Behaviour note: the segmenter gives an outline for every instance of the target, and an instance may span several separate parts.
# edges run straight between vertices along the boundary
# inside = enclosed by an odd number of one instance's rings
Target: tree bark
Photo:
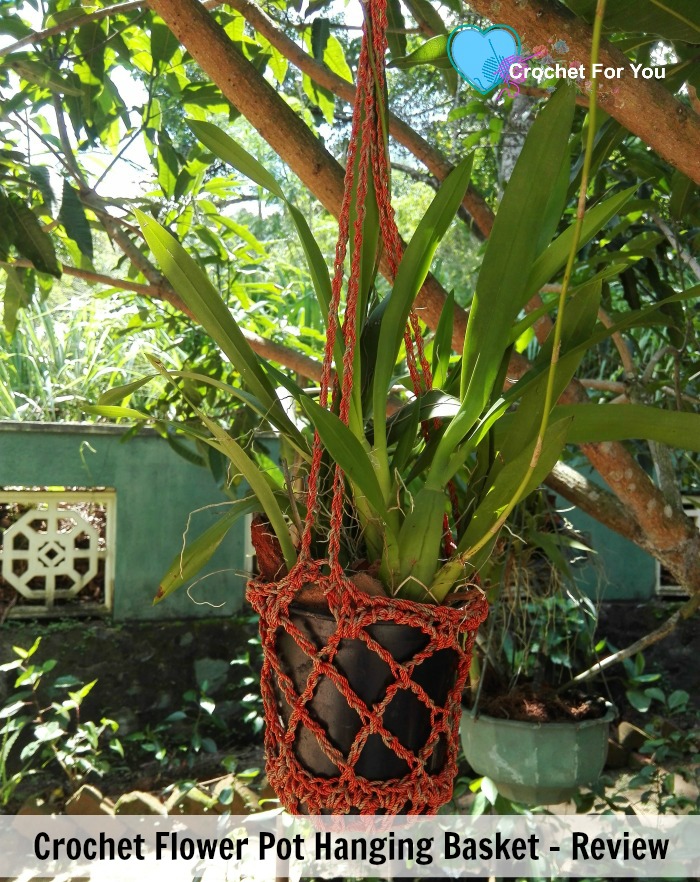
[[[696,183],[700,184],[700,117],[690,108],[679,101],[658,82],[635,78],[625,54],[603,39],[600,49],[600,62],[605,67],[623,68],[622,76],[614,79],[599,78],[598,104],[605,111],[648,145],[660,156]],[[592,30],[585,22],[558,6],[538,0],[470,0],[470,8],[494,22],[510,25],[517,31],[523,44],[530,47],[550,44],[554,41],[564,41],[569,49],[562,62],[572,66],[583,65],[586,72],[589,67]]]

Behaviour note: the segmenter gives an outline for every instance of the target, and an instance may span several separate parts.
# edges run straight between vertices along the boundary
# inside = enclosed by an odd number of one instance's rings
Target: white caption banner
[[[642,877],[686,878],[695,876],[700,862],[700,816],[470,816],[405,817],[293,818],[278,812],[244,817],[194,816],[179,818],[108,816],[0,817],[1,874],[25,880],[68,873],[100,882],[128,878],[134,882],[177,882],[203,876],[203,882],[221,882],[225,880],[315,877],[460,878],[492,876],[511,877]]]

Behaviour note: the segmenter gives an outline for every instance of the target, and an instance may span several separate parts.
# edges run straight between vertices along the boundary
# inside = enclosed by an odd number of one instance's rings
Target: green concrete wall
[[[183,588],[154,608],[152,602],[160,578],[180,549],[188,515],[201,507],[225,501],[209,471],[192,464],[176,454],[162,438],[148,431],[124,441],[125,430],[119,427],[66,424],[0,423],[0,486],[66,486],[114,488],[117,496],[116,559],[113,611],[113,621],[167,618],[230,616],[242,605],[245,578],[238,574],[245,569],[245,541],[243,521],[234,527],[204,573],[213,573],[192,590],[193,601]],[[221,513],[222,508],[197,514],[192,521],[192,537],[205,528]]]
[[[579,509],[571,507],[567,501],[558,496],[557,508],[581,533],[594,552],[589,559],[574,567],[577,583],[583,592],[594,600],[615,601],[647,601],[656,595],[656,561],[636,545],[605,526]],[[590,470],[582,470],[588,479],[608,489],[601,478]]]

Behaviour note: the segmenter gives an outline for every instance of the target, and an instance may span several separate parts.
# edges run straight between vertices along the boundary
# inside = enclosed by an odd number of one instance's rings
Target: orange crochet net
[[[322,445],[316,432],[309,481],[306,521],[297,564],[283,580],[271,583],[250,581],[246,595],[259,615],[263,651],[262,690],[266,719],[265,742],[268,779],[286,809],[293,813],[431,814],[450,798],[456,770],[461,695],[468,673],[476,630],[487,614],[487,604],[479,591],[471,591],[460,608],[365,594],[346,577],[339,560],[345,481],[341,468],[335,466],[327,561],[312,560],[311,545],[317,511]],[[390,200],[389,171],[382,107],[385,93],[386,0],[370,0],[364,5],[365,23],[358,69],[358,80],[339,229],[320,397],[322,407],[329,407],[334,345],[340,332],[344,345],[338,416],[347,425],[352,392],[363,226],[370,174],[377,201],[383,243],[392,277],[398,268],[401,248]],[[416,395],[431,388],[432,380],[415,314],[411,314],[404,336],[408,365]],[[342,329],[338,317],[350,229],[350,207],[354,192],[356,209],[353,227],[353,249]],[[310,583],[321,587],[328,607],[303,609],[293,601],[300,590]],[[444,547],[448,556],[455,547],[446,515]]]
[[[267,777],[286,810],[295,814],[431,814],[450,799],[456,772],[461,696],[467,678],[476,631],[486,615],[486,603],[478,592],[465,608],[421,604],[395,598],[373,597],[357,590],[350,580],[322,574],[320,564],[307,562],[279,583],[250,583],[247,596],[259,615],[264,659],[261,679],[266,721],[265,740]],[[320,614],[302,613],[292,605],[296,592],[308,579],[327,590],[334,621]],[[381,643],[392,642],[392,631],[414,631],[406,654],[398,658]],[[348,641],[359,641],[359,649],[350,646]]]

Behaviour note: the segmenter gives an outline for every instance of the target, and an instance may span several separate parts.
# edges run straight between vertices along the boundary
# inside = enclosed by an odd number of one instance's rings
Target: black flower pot
[[[260,626],[264,655],[261,684],[266,714],[265,746],[268,778],[286,809],[293,813],[335,813],[401,814],[434,812],[451,797],[459,739],[460,701],[469,668],[476,629],[486,615],[486,602],[477,591],[464,609],[363,595],[333,615],[327,608],[282,602],[272,587],[251,583],[247,594],[261,616]]]

